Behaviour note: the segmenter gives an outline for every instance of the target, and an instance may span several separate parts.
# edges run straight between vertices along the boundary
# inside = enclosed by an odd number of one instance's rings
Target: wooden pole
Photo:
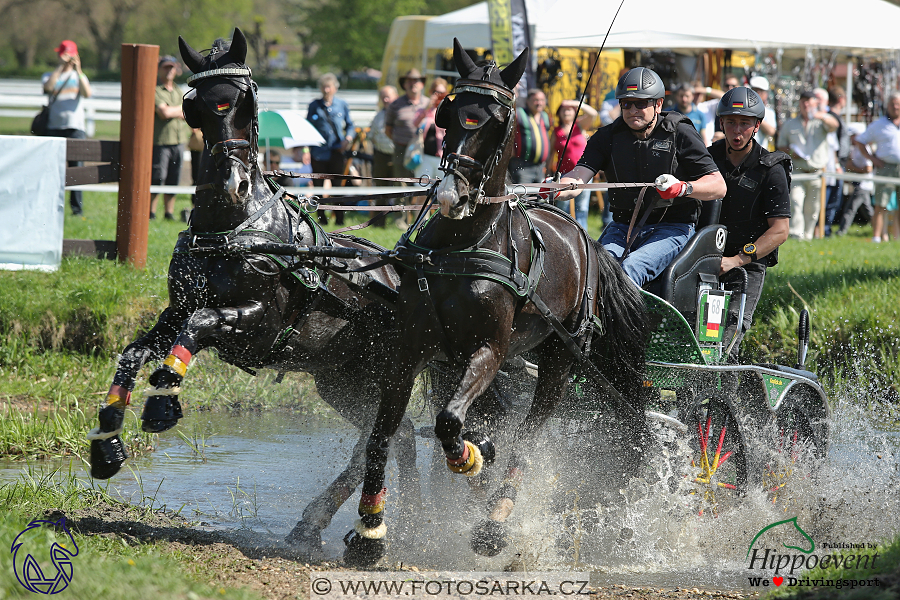
[[[154,115],[154,101],[159,47],[154,45],[122,44],[121,65],[121,81],[120,170],[116,240],[118,260],[130,262],[136,268],[142,269],[146,266],[149,217]]]

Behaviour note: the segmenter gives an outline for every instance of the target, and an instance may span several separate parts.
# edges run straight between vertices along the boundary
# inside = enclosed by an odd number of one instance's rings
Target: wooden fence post
[[[154,115],[155,108],[154,103],[159,47],[154,45],[132,44],[122,44],[121,63],[121,80],[120,169],[116,239],[118,260],[129,262],[142,270],[146,266],[149,217]]]

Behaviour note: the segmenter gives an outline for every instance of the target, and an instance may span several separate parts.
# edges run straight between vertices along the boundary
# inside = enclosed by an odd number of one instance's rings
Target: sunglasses
[[[619,103],[620,107],[624,110],[628,110],[633,107],[639,110],[645,110],[649,106],[655,105],[655,100],[647,99],[642,99],[640,100],[620,100]]]

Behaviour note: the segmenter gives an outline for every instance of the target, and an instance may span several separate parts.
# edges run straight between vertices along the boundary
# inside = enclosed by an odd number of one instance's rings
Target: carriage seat
[[[681,251],[658,277],[646,285],[645,289],[670,303],[684,315],[696,312],[698,289],[702,280],[714,284],[718,282],[718,277],[727,234],[726,226],[718,224],[718,218],[721,208],[721,200],[703,202],[697,231]]]

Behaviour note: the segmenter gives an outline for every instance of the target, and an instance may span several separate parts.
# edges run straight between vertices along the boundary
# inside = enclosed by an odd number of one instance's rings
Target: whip
[[[620,4],[614,16],[606,33],[595,60],[592,66],[587,80],[580,96],[578,107],[575,114],[576,121],[585,97],[585,92],[588,87],[600,57],[613,25],[623,5],[625,0],[621,0]],[[564,148],[557,161],[556,171],[553,177],[554,181],[558,181],[562,160],[566,153],[567,149],[574,127],[571,127],[568,135]]]

